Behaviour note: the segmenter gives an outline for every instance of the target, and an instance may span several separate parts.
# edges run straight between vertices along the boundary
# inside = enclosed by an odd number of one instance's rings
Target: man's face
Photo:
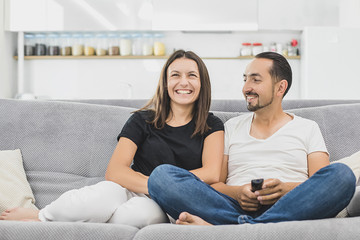
[[[271,105],[274,99],[274,85],[273,81],[269,72],[272,66],[272,60],[266,59],[256,58],[248,65],[243,76],[244,76],[244,80],[243,93],[245,97],[247,103],[247,107],[249,111],[256,111]]]

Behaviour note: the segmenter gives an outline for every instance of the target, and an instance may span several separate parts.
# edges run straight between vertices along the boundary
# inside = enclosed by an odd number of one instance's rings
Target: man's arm
[[[221,173],[220,178],[220,182],[211,185],[213,188],[222,193],[229,196],[238,201],[243,210],[250,211],[254,211],[258,210],[260,206],[259,202],[256,198],[257,196],[251,191],[251,187],[250,184],[248,184],[241,186],[232,186],[226,185],[226,181],[228,172],[228,155],[224,155]]]

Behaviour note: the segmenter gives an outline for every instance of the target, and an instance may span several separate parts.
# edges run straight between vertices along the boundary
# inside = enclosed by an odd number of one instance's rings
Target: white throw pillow
[[[24,207],[28,208],[37,209],[35,205],[35,199],[29,184],[27,180],[23,165],[22,156],[19,148],[15,150],[10,150],[0,151],[0,213],[7,209],[18,207]]]
[[[332,163],[340,163],[338,162],[345,164],[351,168],[352,169],[357,180],[359,180],[360,172],[360,151],[358,152],[357,152],[348,157],[343,158],[339,160],[331,162]]]

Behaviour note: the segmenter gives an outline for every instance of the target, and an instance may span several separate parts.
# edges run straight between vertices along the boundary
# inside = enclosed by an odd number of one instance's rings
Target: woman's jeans
[[[334,217],[348,205],[355,191],[356,179],[351,169],[343,163],[334,163],[319,170],[307,180],[282,197],[273,206],[264,206],[259,210],[255,212],[244,211],[236,200],[217,191],[188,171],[174,166],[165,164],[157,167],[150,176],[148,182],[149,195],[173,218],[177,219],[180,213],[185,211],[198,216],[212,224],[226,224],[259,223],[318,219]]]

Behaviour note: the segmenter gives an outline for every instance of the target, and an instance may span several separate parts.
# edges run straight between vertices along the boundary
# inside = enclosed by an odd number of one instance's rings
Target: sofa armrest
[[[356,188],[354,195],[352,199],[347,207],[347,209],[349,216],[353,217],[356,216],[360,216],[360,187],[359,184]]]

